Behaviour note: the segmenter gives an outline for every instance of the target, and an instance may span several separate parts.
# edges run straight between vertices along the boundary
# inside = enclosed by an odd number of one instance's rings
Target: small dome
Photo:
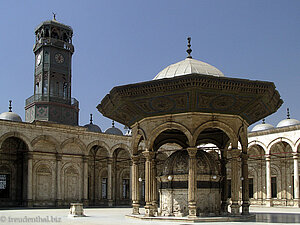
[[[266,130],[273,129],[274,127],[273,125],[266,123],[265,124],[265,120],[263,120],[262,124],[259,124],[253,127],[254,128],[250,131],[253,132],[254,132]]]
[[[300,121],[299,121],[295,119],[291,119],[290,116],[289,108],[287,108],[287,119],[285,119],[281,121],[277,124],[277,128],[289,126],[298,125],[300,124]]]
[[[88,131],[94,132],[98,132],[100,133],[102,132],[100,127],[94,124],[93,124],[92,120],[93,122],[92,115],[91,113],[90,116],[90,123],[83,126],[86,127]]]
[[[87,124],[83,126],[85,127],[89,130],[87,131],[96,132],[102,133],[100,132],[102,132],[100,127],[94,124]]]
[[[167,67],[160,72],[155,76],[153,80],[168,78],[174,78],[174,77],[186,75],[191,74],[197,74],[214,76],[219,77],[224,77],[224,74],[219,70],[213,66],[201,61],[196,60],[191,58],[186,58],[186,59],[179,62],[171,65]]]
[[[285,119],[281,121],[277,124],[277,128],[282,127],[288,126],[299,125],[300,123],[300,121],[299,121],[295,119]]]
[[[22,121],[21,117],[17,114],[13,112],[5,112],[0,114],[0,119],[5,120],[20,122],[22,122]]]
[[[110,134],[123,136],[123,135],[122,131],[114,126],[114,121],[112,121],[112,127],[107,129],[105,132],[106,134]]]
[[[13,112],[12,111],[12,100],[9,100],[9,110],[8,112],[4,112],[0,114],[0,119],[5,120],[20,122],[22,122],[22,121],[21,117],[17,114]]]

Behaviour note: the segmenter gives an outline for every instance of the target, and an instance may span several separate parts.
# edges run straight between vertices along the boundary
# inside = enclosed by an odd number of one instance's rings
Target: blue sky
[[[284,103],[278,112],[267,118],[266,122],[276,125],[281,120],[286,117],[286,107],[290,108],[292,118],[300,119],[299,89],[300,81],[300,1],[296,0],[242,0],[174,0],[170,1],[154,0],[150,1],[134,0],[92,0],[82,1],[77,0],[27,1],[10,1],[0,0],[1,13],[0,18],[1,35],[0,42],[0,74],[1,78],[0,87],[0,112],[7,111],[9,98],[13,100],[13,111],[19,113],[25,120],[25,112],[24,108],[25,100],[33,94],[34,57],[32,50],[34,42],[34,28],[42,21],[52,19],[52,12],[56,12],[58,21],[71,26],[74,31],[73,43],[75,47],[73,58],[72,83],[72,95],[80,101],[80,126],[89,123],[89,113],[94,113],[94,121],[103,131],[111,126],[111,121],[103,116],[97,111],[96,106],[101,100],[114,86],[151,80],[160,70],[173,63],[183,60],[186,56],[186,39],[188,35],[192,37],[193,58],[206,62],[218,68],[228,77],[241,78],[274,82],[282,97]],[[122,129],[123,125],[117,124]]]

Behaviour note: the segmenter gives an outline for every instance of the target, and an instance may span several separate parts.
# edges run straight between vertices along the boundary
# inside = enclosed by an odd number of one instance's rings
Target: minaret
[[[71,97],[71,71],[72,55],[74,52],[74,48],[72,41],[73,31],[71,27],[58,22],[55,13],[53,19],[48,21],[42,22],[35,30],[35,34],[36,38],[33,50],[35,57],[34,84],[34,95],[27,99],[25,109],[26,112],[25,117],[26,122],[32,122],[36,120],[53,122],[71,125],[78,125],[78,120],[79,104],[77,100]]]

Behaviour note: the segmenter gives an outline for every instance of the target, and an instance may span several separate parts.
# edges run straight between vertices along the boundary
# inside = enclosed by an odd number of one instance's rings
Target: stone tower
[[[25,118],[26,122],[32,122],[35,120],[48,121],[71,125],[78,125],[78,120],[79,104],[77,100],[71,97],[71,69],[72,55],[74,51],[74,47],[72,43],[72,39],[73,31],[71,27],[58,22],[55,20],[55,14],[53,20],[42,22],[35,30],[35,34],[36,38],[33,50],[35,57],[34,84],[34,95],[30,97],[26,100],[25,113]]]

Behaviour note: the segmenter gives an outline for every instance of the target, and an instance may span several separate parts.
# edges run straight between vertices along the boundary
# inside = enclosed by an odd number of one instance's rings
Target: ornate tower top
[[[56,14],[53,12],[53,19],[42,22],[35,30],[35,34],[36,40],[33,49],[35,56],[34,87],[34,95],[26,100],[26,122],[32,122],[35,120],[49,121],[59,123],[71,125],[78,125],[78,101],[71,96],[71,82],[72,78],[71,74],[72,68],[72,56],[74,52],[74,48],[72,41],[73,31],[71,27],[61,23],[56,20]]]
[[[191,54],[192,50],[190,47],[191,47],[191,37],[189,37],[187,38],[188,42],[188,46],[187,44],[188,48],[186,51],[188,54],[187,58],[192,58]]]

